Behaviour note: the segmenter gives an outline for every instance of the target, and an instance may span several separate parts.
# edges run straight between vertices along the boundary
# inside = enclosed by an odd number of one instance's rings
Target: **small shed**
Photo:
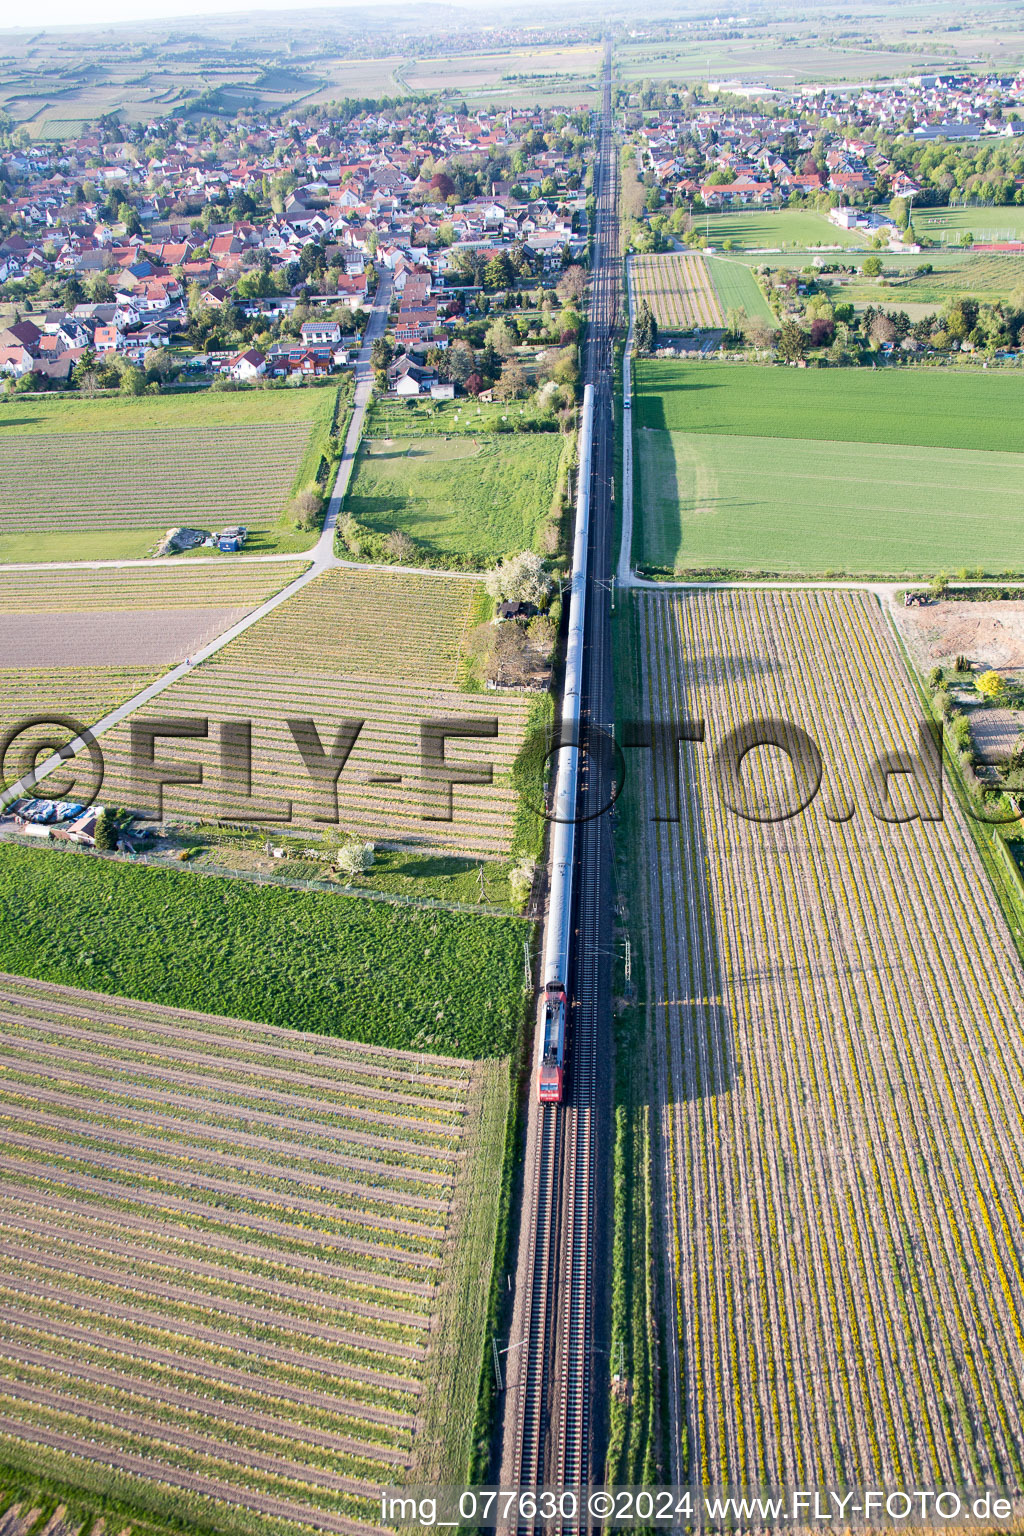
[[[519,601],[504,601],[498,605],[496,618],[500,623],[509,620],[528,620],[539,615],[539,608],[534,603]]]

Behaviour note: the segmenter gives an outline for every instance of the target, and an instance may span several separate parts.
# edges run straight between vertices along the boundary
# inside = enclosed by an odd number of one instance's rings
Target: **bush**
[[[512,903],[518,911],[522,911],[528,902],[532,889],[536,871],[536,863],[531,857],[523,857],[511,869],[509,875]]]
[[[360,526],[352,514],[347,514],[339,522],[337,532],[344,546],[349,553],[359,557],[363,552]]]
[[[542,557],[532,551],[525,551],[505,561],[488,573],[485,582],[488,593],[496,602],[505,601],[531,602],[540,607],[551,591],[553,581],[545,569]]]
[[[980,674],[977,678],[975,684],[978,692],[987,700],[995,702],[1002,698],[1004,691],[1004,680],[998,672],[990,669]]]
[[[416,555],[416,546],[413,540],[406,534],[399,530],[394,530],[386,535],[383,542],[385,552],[389,558],[400,564],[410,564]]]
[[[342,846],[338,851],[336,858],[337,867],[344,873],[351,875],[363,874],[373,866],[375,859],[375,844],[371,842],[352,842]]]
[[[311,531],[318,526],[324,500],[318,490],[307,488],[294,498],[289,509],[290,518],[296,528],[301,531]]]

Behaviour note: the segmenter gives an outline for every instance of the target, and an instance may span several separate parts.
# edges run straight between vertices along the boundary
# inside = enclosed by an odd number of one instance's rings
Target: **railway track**
[[[594,439],[591,463],[591,512],[581,718],[580,824],[576,843],[574,936],[569,995],[572,1000],[565,1102],[560,1106],[531,1104],[528,1181],[524,1196],[520,1284],[527,1288],[516,1313],[524,1332],[515,1346],[524,1356],[510,1372],[503,1477],[523,1489],[540,1485],[586,1487],[598,1471],[600,1402],[595,1396],[595,1365],[602,1357],[597,1337],[604,1298],[602,1255],[609,1247],[603,1225],[609,1202],[599,1198],[600,1182],[607,1172],[597,1157],[598,1146],[608,1144],[608,1083],[600,1068],[610,1054],[611,844],[609,820],[612,701],[610,649],[610,597],[613,469],[612,344],[618,313],[618,258],[615,163],[612,145],[610,51],[606,46],[601,134],[595,179],[596,212],[588,331],[584,357],[584,382],[594,388]]]

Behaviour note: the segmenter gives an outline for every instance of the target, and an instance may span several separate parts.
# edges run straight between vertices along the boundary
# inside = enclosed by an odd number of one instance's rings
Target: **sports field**
[[[0,975],[5,1040],[0,1048],[3,1190],[0,1196],[0,1450],[6,1465],[51,1489],[64,1482],[102,1496],[109,1530],[150,1527],[256,1536],[311,1529],[351,1535],[378,1530],[380,1485],[467,1475],[497,1224],[509,1087],[507,1061],[465,1062],[370,1047]]]
[[[1024,513],[1024,420],[1019,410],[1019,381],[1009,376],[737,368],[713,369],[650,361],[639,368],[636,419],[637,507],[634,558],[641,566],[675,569],[718,568],[788,572],[846,571],[852,574],[920,574],[966,566],[998,573],[1021,566],[1017,528]]]
[[[915,230],[933,240],[958,242],[964,232],[972,233],[978,242],[1024,240],[1024,208],[1017,206],[993,206],[987,207],[915,209],[913,219]]]
[[[862,246],[866,237],[855,232],[839,229],[822,214],[812,211],[789,209],[771,210],[759,209],[694,214],[694,227],[698,234],[706,234],[710,245],[720,250],[725,239],[731,239],[738,249],[753,249],[835,247]]]
[[[708,740],[656,765],[641,764],[619,810],[636,830],[634,942],[644,948],[647,1029],[656,1064],[643,1105],[651,1108],[660,1210],[651,1227],[667,1305],[664,1378],[677,1481],[721,1488],[1019,1486],[1024,1473],[1024,1277],[1020,1257],[1024,1236],[1024,970],[972,838],[951,794],[939,820],[892,818],[934,808],[931,768],[904,793],[892,782],[886,820],[870,765],[888,754],[918,755],[920,706],[876,601],[868,593],[737,591],[636,596],[637,719],[705,718]],[[744,761],[740,788],[713,755],[728,734],[766,716],[801,722],[824,756],[822,790],[804,813],[793,816],[793,768],[780,751],[755,750]]]
[[[481,568],[502,556],[535,547],[552,508],[563,441],[558,433],[476,437],[465,435],[366,440],[361,449],[344,509],[361,526],[378,535],[398,530],[413,540],[421,553],[429,557],[453,557],[471,567]]]
[[[314,533],[299,533],[281,520],[292,493],[315,479],[333,424],[338,391],[321,389],[84,402],[36,402],[0,407],[0,560],[132,558],[150,554],[167,527],[185,524],[213,530],[235,521],[250,529],[249,552],[300,549],[313,542]]]

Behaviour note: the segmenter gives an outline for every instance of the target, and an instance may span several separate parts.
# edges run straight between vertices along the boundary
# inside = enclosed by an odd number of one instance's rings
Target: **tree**
[[[475,359],[472,347],[467,342],[460,340],[453,343],[449,349],[448,356],[448,373],[452,382],[464,386],[475,368]]]
[[[881,276],[883,271],[883,264],[881,259],[878,255],[867,256],[863,263],[862,268],[863,275],[870,278],[877,278]]]
[[[102,809],[97,820],[94,833],[95,848],[101,851],[113,851],[117,848],[118,832],[118,826],[114,815],[106,809]]]
[[[487,263],[484,269],[484,282],[487,287],[498,289],[506,289],[514,284],[515,274],[508,256],[503,252],[498,252]]]
[[[656,344],[658,332],[657,324],[650,306],[646,298],[642,298],[636,312],[634,328],[634,337],[635,349],[637,353],[643,355],[651,352]]]
[[[808,338],[806,334],[798,324],[791,320],[785,320],[781,327],[777,343],[779,353],[786,362],[796,362],[803,358],[806,348]]]
[[[1004,691],[1004,680],[998,672],[990,669],[983,672],[976,678],[975,686],[978,692],[988,701],[997,702],[1002,698]]]
[[[556,293],[563,304],[577,304],[583,300],[586,292],[586,274],[581,266],[574,264],[566,269],[559,279],[556,288]]]
[[[343,873],[354,876],[365,873],[373,866],[375,859],[375,844],[371,842],[350,842],[339,848],[335,860],[337,868]]]
[[[528,393],[529,387],[526,371],[518,361],[511,359],[503,364],[500,376],[494,388],[494,399],[504,402],[519,399]]]
[[[529,644],[525,630],[516,622],[506,622],[498,627],[485,669],[487,680],[500,686],[513,687],[522,687],[530,680],[532,669]]]
[[[891,345],[896,338],[896,325],[889,315],[883,312],[878,312],[871,322],[869,333],[870,340],[879,346],[887,344]]]
[[[120,367],[120,374],[119,393],[126,396],[140,396],[145,392],[146,384],[145,376],[139,368],[129,363],[122,363]]]
[[[85,288],[90,302],[95,303],[108,302],[113,299],[113,291],[108,276],[103,272],[94,272],[86,279]]]
[[[513,905],[519,910],[523,910],[532,891],[536,870],[536,861],[525,855],[511,869],[508,875]]]
[[[728,310],[726,316],[726,326],[727,332],[732,339],[738,339],[743,336],[748,319],[746,311],[743,307],[735,307]]]
[[[485,335],[485,347],[493,349],[498,358],[506,359],[512,356],[515,350],[517,340],[506,320],[500,319],[490,326]]]
[[[552,579],[545,569],[542,557],[533,551],[524,551],[501,563],[486,575],[485,584],[488,594],[496,601],[529,602],[541,607],[552,590]]]
[[[775,332],[765,321],[756,318],[745,327],[745,334],[752,345],[759,351],[766,351],[772,346],[775,338]]]
[[[398,564],[410,564],[416,556],[416,546],[411,537],[402,531],[396,529],[388,533],[383,541],[386,554]]]
[[[289,508],[289,515],[296,529],[303,531],[311,531],[317,527],[322,506],[322,497],[319,491],[313,488],[307,488],[299,493],[293,500]]]

